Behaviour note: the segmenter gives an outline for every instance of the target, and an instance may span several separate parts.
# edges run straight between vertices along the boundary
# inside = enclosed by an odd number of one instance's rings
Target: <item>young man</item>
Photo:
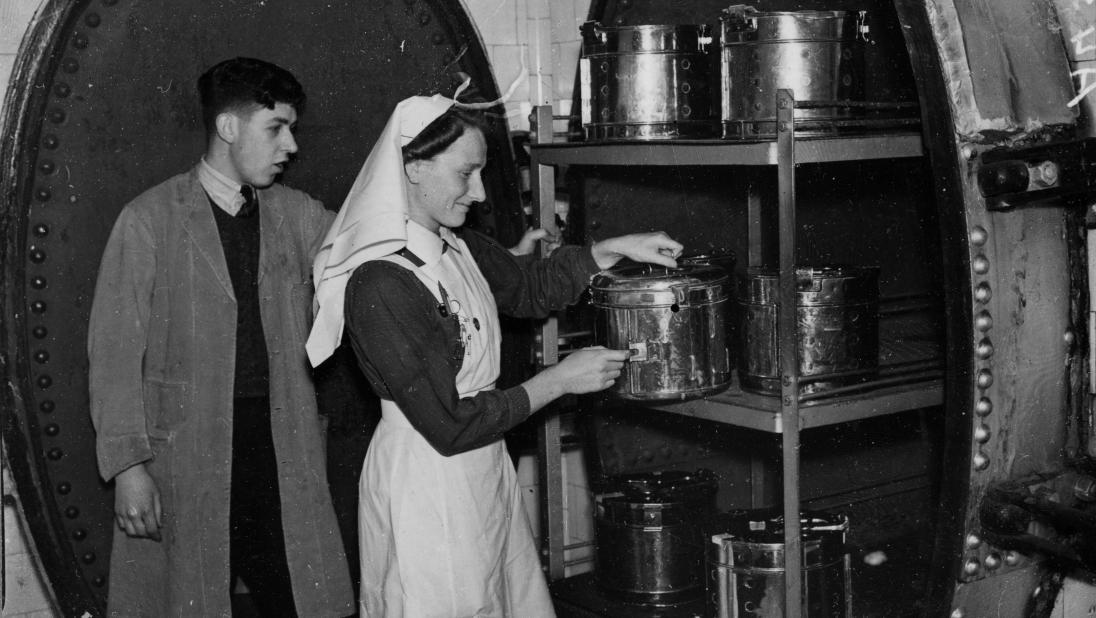
[[[97,433],[97,456],[102,477],[115,480],[117,527],[112,550],[108,614],[122,616],[222,616],[231,614],[230,594],[237,577],[245,583],[263,616],[342,616],[354,612],[347,566],[326,480],[323,433],[305,351],[312,305],[311,263],[333,215],[306,194],[274,183],[298,147],[292,135],[306,96],[290,72],[261,60],[237,58],[215,65],[198,82],[208,137],[205,155],[192,169],[150,189],[123,208],[102,257],[89,328],[91,414]]]

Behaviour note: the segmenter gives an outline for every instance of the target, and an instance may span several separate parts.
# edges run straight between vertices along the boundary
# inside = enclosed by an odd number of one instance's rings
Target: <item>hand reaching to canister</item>
[[[523,385],[529,395],[531,409],[536,410],[564,394],[584,394],[603,390],[612,386],[621,374],[624,364],[631,354],[631,350],[612,350],[600,346],[581,349],[571,353],[562,359],[560,363],[547,368],[527,381]]]
[[[681,255],[683,245],[669,237],[665,232],[652,232],[620,236],[597,242],[591,247],[592,255],[600,268],[607,269],[613,266],[621,259],[626,257],[636,262],[657,264],[671,268],[677,267],[676,258]]]

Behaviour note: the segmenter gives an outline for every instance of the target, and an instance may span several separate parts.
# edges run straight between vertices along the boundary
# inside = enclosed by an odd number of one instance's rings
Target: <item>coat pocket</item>
[[[187,420],[191,406],[189,385],[186,383],[145,380],[145,395],[146,417],[149,421],[148,426],[148,433],[151,438],[167,439]]]

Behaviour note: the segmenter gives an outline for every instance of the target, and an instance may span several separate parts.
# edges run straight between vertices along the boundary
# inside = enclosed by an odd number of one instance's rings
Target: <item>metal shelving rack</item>
[[[778,177],[779,308],[778,312],[781,389],[779,397],[754,395],[735,388],[705,399],[647,405],[656,409],[781,434],[785,555],[785,615],[790,618],[802,617],[799,467],[799,436],[800,430],[943,404],[943,380],[939,349],[902,350],[884,336],[882,347],[893,352],[881,360],[880,376],[846,391],[821,396],[800,394],[797,332],[784,326],[796,323],[795,170],[797,165],[873,159],[914,158],[924,156],[920,134],[912,131],[842,137],[800,139],[795,136],[794,109],[818,104],[795,101],[790,90],[780,90],[777,95],[777,136],[775,141],[680,140],[651,142],[553,142],[551,106],[534,108],[530,181],[541,227],[554,228],[554,209],[540,206],[555,203],[555,165],[600,166],[776,166]],[[546,414],[538,436],[538,458],[544,552],[550,581],[564,577],[564,553],[559,414]],[[751,191],[748,201],[749,266],[761,265],[761,200]],[[559,334],[557,318],[548,318],[541,328],[539,359],[544,366],[556,363],[559,357]]]

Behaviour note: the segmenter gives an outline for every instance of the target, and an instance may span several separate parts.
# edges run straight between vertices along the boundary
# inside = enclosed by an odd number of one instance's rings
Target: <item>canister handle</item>
[[[752,14],[757,12],[755,7],[748,5],[732,5],[722,11],[721,20],[729,22],[735,30],[743,30],[756,31],[757,27],[756,21],[753,17],[747,18],[746,13]]]
[[[588,37],[596,40],[602,44],[607,43],[607,35],[606,31],[602,29],[601,23],[597,21],[592,20],[583,23],[580,27],[580,33],[584,38]]]
[[[688,284],[670,286],[670,288],[674,295],[675,304],[682,307],[688,305],[688,293],[694,288]]]

